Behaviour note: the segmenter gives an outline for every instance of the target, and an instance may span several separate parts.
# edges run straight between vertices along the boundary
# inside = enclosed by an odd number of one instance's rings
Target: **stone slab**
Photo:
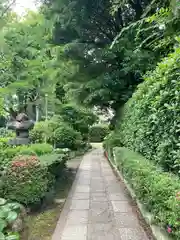
[[[93,150],[91,153],[85,155],[78,171],[64,208],[61,214],[54,234],[52,240],[145,240],[152,239],[147,237],[145,232],[141,226],[135,213],[128,198],[127,193],[122,182],[119,181],[114,174],[107,160],[103,156],[102,148],[97,150]]]

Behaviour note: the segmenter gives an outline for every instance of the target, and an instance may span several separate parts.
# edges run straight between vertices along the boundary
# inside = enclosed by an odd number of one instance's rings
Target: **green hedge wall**
[[[172,225],[172,234],[175,240],[180,240],[180,223],[179,218],[180,206],[180,202],[177,197],[177,193],[179,192],[180,188],[180,179],[172,174],[163,172],[154,165],[153,162],[149,161],[143,157],[139,154],[133,152],[125,148],[120,148],[118,147],[114,149],[114,153],[116,158],[117,165],[120,170],[125,178],[129,183],[135,192],[137,197],[146,207],[149,212],[151,212],[154,217],[154,222],[163,228],[167,228],[167,225]]]
[[[177,48],[174,53],[170,55],[161,62],[154,71],[147,74],[143,83],[139,85],[138,89],[127,103],[124,109],[123,117],[119,120],[119,124],[116,129],[118,132],[120,140],[124,146],[141,153],[147,158],[154,160],[162,166],[165,170],[180,173],[180,62],[179,58],[180,54],[180,48]]]
[[[89,132],[89,138],[90,142],[95,142],[93,143],[101,142],[103,141],[105,137],[109,134],[110,131],[108,125],[102,124],[96,124],[98,125],[91,126]]]

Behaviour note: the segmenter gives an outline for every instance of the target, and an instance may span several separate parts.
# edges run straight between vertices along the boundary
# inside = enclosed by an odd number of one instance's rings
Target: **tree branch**
[[[12,6],[13,5],[15,4],[16,0],[12,0],[11,4],[10,2],[9,4],[4,10],[1,15],[0,18],[0,19],[3,18],[4,15]]]

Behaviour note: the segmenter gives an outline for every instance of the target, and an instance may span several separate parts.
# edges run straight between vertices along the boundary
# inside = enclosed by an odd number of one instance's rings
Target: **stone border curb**
[[[142,215],[146,222],[150,227],[153,235],[156,240],[174,240],[170,237],[169,237],[165,231],[166,230],[161,229],[159,226],[152,224],[152,220],[153,218],[152,214],[148,212],[145,208],[143,204],[141,204],[139,200],[138,200],[134,191],[129,184],[117,167],[118,166],[114,164],[112,160],[109,157],[107,158],[110,163],[112,167],[113,168],[120,178],[124,183],[131,196],[133,200],[135,200],[138,207]],[[114,162],[117,163],[116,157],[113,150],[113,152]]]

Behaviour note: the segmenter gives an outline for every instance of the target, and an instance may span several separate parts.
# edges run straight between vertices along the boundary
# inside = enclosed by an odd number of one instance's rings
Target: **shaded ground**
[[[22,240],[51,240],[52,235],[56,226],[61,211],[64,205],[64,202],[68,195],[70,189],[74,180],[76,172],[81,161],[81,158],[78,158],[71,160],[67,163],[67,168],[65,172],[64,170],[63,178],[59,179],[56,184],[55,192],[50,196],[49,197],[49,204],[47,201],[47,205],[39,212],[29,215],[27,221],[28,231],[25,232],[23,237]]]

